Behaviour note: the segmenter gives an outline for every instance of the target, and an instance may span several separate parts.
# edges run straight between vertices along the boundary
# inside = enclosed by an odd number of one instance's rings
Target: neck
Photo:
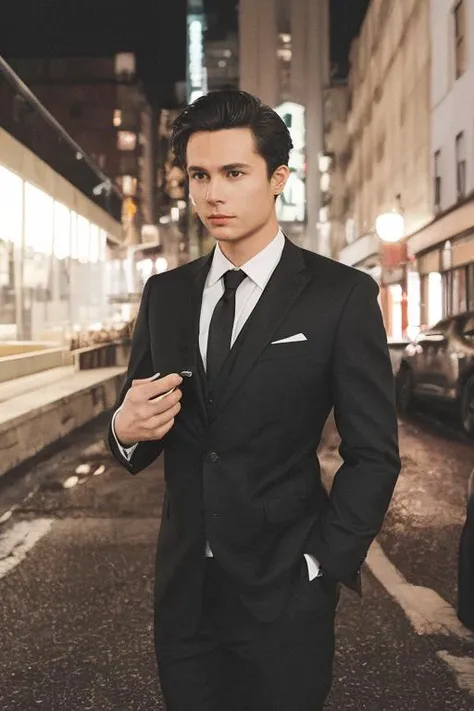
[[[238,269],[260,252],[274,240],[278,233],[279,229],[279,225],[275,215],[275,219],[256,232],[248,234],[238,240],[232,241],[219,241],[219,247],[226,258]]]

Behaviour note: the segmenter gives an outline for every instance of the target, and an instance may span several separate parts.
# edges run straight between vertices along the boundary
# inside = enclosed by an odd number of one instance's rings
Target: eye
[[[243,172],[239,170],[233,170],[229,171],[228,175],[234,178],[236,178],[243,174]]]
[[[199,181],[206,177],[206,173],[205,173],[201,171],[197,171],[191,175],[192,179],[198,180]]]

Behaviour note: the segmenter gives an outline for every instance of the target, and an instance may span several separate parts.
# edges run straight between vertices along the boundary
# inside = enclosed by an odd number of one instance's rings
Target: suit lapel
[[[179,344],[180,360],[182,367],[193,371],[192,380],[203,416],[207,420],[207,383],[199,345],[199,336],[200,318],[202,299],[205,283],[212,261],[214,249],[208,254],[191,264],[192,274],[178,283],[175,295],[172,299],[174,306],[171,311],[175,320],[172,325],[172,329],[178,339]]]
[[[261,352],[271,340],[272,336],[311,278],[306,268],[302,251],[286,238],[281,259],[255,307],[235,342],[213,387],[212,395],[215,401],[215,413],[222,409],[236,391],[244,378],[257,359]]]

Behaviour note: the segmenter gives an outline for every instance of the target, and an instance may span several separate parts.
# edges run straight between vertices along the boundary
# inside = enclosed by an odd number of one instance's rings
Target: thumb
[[[133,379],[132,381],[132,385],[138,385],[147,384],[156,380],[160,377],[160,373],[155,373],[154,375],[149,377],[150,378],[138,379]]]

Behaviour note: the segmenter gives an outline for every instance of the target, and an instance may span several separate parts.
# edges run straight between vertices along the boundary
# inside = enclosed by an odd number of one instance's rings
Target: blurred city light
[[[375,227],[377,234],[383,242],[395,243],[400,241],[404,235],[404,216],[395,210],[380,215],[376,218]]]

